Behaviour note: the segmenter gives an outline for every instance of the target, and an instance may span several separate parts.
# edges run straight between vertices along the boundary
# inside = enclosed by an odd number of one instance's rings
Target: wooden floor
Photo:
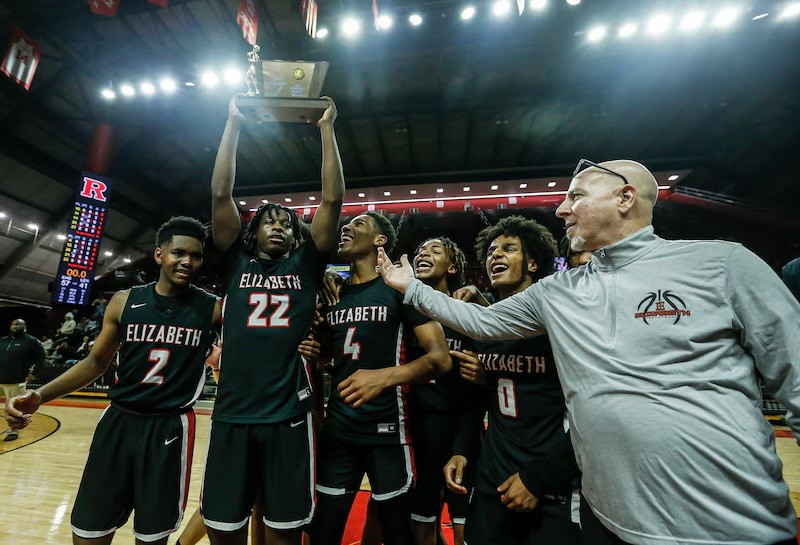
[[[46,406],[40,411],[60,421],[62,427],[44,439],[0,455],[0,482],[4,483],[0,500],[0,544],[34,543],[41,544],[71,544],[70,514],[95,426],[101,413],[99,409]],[[208,439],[210,416],[197,415],[196,447],[186,520],[197,507]],[[778,452],[784,462],[784,475],[792,491],[792,498],[796,509],[800,510],[800,448],[791,438],[777,438]],[[128,523],[116,533],[115,543],[133,543],[132,516]],[[174,543],[179,534],[175,533],[170,539],[169,544]],[[208,543],[206,538],[200,543]]]

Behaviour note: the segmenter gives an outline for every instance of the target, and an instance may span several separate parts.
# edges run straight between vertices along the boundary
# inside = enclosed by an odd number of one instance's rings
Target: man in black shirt
[[[43,364],[46,356],[44,349],[39,341],[26,333],[26,324],[23,319],[19,318],[12,321],[8,336],[0,338],[0,394],[6,401],[24,392],[27,380],[34,375],[37,368]],[[8,428],[4,441],[11,441],[18,439],[19,431]]]

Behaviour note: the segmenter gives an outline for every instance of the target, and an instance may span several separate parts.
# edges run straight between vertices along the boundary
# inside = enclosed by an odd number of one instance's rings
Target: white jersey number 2
[[[170,351],[166,349],[157,349],[155,348],[150,350],[147,361],[155,363],[142,380],[142,384],[150,384],[161,385],[164,381],[164,377],[158,373],[165,367],[168,362],[170,354]]]

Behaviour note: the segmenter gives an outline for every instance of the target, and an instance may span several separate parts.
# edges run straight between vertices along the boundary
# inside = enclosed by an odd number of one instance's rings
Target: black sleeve
[[[44,349],[40,342],[34,338],[29,338],[29,373],[35,375],[38,370],[44,363],[46,358],[46,354]]]
[[[483,386],[476,386],[470,389],[474,395],[469,397],[460,395],[460,404],[458,428],[454,441],[452,455],[463,455],[468,459],[473,458],[480,450],[484,419],[487,408],[487,388]],[[478,461],[473,459],[471,463],[475,463]],[[468,389],[462,389],[465,394]]]
[[[520,478],[527,489],[539,499],[546,494],[560,494],[570,492],[573,488],[573,481],[581,475],[577,464],[569,430],[546,453],[520,472]]]

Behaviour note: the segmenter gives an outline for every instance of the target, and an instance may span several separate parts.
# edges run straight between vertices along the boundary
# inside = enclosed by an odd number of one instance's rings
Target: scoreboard
[[[54,303],[70,305],[86,305],[90,296],[104,226],[107,214],[111,189],[111,179],[83,171],[75,201],[57,274],[53,284],[53,292],[52,299]]]

